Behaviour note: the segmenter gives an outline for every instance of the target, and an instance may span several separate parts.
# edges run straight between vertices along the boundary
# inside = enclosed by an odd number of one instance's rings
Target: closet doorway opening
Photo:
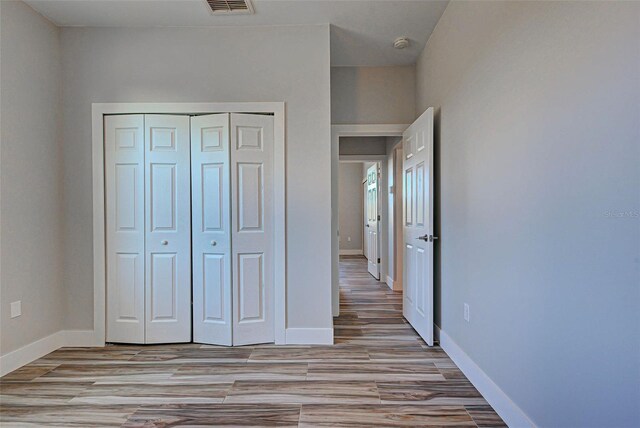
[[[94,324],[95,344],[101,347],[105,342],[146,343],[198,342],[230,346],[263,343],[285,344],[286,328],[284,103],[232,103],[132,104],[93,104]]]

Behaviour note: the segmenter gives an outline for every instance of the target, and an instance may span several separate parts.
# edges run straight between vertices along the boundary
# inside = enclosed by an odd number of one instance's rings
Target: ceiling
[[[204,0],[24,0],[33,8],[59,26],[145,27],[156,26],[257,26],[331,24],[331,61],[333,66],[381,66],[413,64],[447,5],[447,1],[429,0],[253,0],[255,15],[212,15]],[[402,36],[410,38],[410,46],[403,50],[394,49],[392,45],[395,39]]]

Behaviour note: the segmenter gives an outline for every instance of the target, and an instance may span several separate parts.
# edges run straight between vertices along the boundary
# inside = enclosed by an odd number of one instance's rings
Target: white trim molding
[[[286,345],[329,345],[333,344],[333,337],[334,333],[333,328],[286,328]]]
[[[387,275],[386,279],[386,283],[390,289],[391,289],[394,291],[401,291],[402,289],[400,282],[395,280],[389,276]]]
[[[386,283],[390,289],[394,290],[394,282],[393,278],[391,278],[388,274],[386,277]]]
[[[348,137],[346,136],[354,137],[363,136],[367,137],[384,136],[402,136],[403,133],[411,124],[336,124],[332,126],[332,134],[338,134],[337,137]]]
[[[339,252],[340,255],[363,255],[363,250],[361,249],[340,249]]]
[[[0,357],[0,376],[3,376],[47,354],[56,350],[64,345],[65,336],[64,331],[59,331],[8,353]]]
[[[439,346],[440,344],[440,334],[441,330],[438,325],[437,326],[434,322],[434,343],[437,342]]]
[[[535,427],[535,425],[529,418],[500,388],[459,346],[456,342],[443,331],[434,326],[439,333],[440,339],[440,346],[449,356],[504,421],[510,427]]]
[[[95,336],[93,330],[61,330],[15,350],[4,355],[0,356],[0,376],[3,376],[52,352],[62,347],[82,347],[103,346],[95,343]]]
[[[274,274],[275,344],[286,344],[286,183],[285,102],[232,102],[230,103],[92,103],[92,163],[93,185],[93,257],[94,321],[93,340],[86,341],[96,346],[104,346],[105,338],[106,263],[105,254],[104,158],[104,127],[103,116],[110,114],[208,114],[233,112],[238,113],[272,113],[274,117],[274,232],[275,236],[274,253]]]

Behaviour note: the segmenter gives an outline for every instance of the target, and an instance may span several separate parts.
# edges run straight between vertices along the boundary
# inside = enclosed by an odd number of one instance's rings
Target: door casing
[[[104,116],[119,114],[209,114],[234,112],[239,113],[269,113],[274,115],[274,239],[274,327],[276,344],[286,344],[286,237],[285,150],[285,102],[249,102],[247,103],[92,103],[92,141],[93,237],[93,280],[94,302],[93,308],[94,322],[92,337],[86,341],[89,346],[104,346],[106,329],[106,254],[104,153]]]

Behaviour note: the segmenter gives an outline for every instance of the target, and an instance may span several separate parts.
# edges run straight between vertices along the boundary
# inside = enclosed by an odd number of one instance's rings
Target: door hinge
[[[379,257],[377,260],[378,265],[380,263],[381,261],[381,260]]]
[[[379,214],[377,217],[378,222],[379,221],[381,220],[381,216]]]

